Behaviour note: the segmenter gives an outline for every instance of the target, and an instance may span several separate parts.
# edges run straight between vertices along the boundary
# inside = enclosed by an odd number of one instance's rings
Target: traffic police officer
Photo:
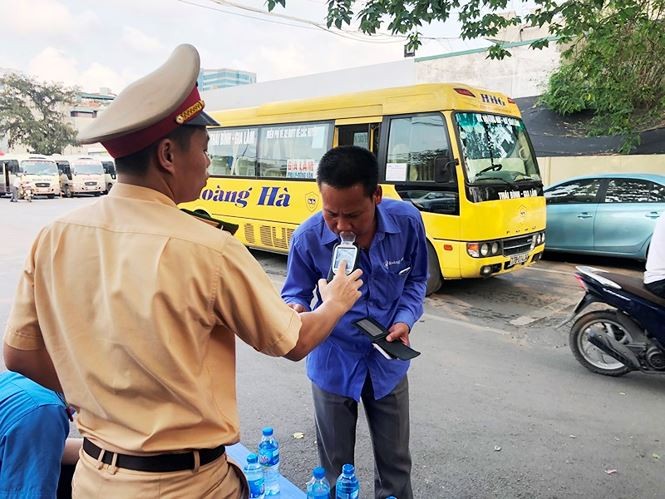
[[[207,126],[217,123],[206,114],[196,86],[200,55],[191,45],[180,45],[163,66],[126,88],[79,137],[81,143],[101,142],[117,162],[118,183],[108,196],[61,218],[42,230],[33,244],[22,273],[5,335],[4,356],[6,365],[45,386],[63,392],[78,412],[77,426],[85,441],[73,482],[73,497],[86,498],[171,497],[176,498],[241,497],[245,486],[241,471],[227,460],[223,445],[240,441],[235,388],[235,335],[264,354],[299,360],[328,336],[334,325],[359,297],[360,271],[318,283],[324,306],[310,313],[299,314],[284,304],[267,276],[248,251],[232,235],[179,210],[176,204],[196,199],[207,181]]]

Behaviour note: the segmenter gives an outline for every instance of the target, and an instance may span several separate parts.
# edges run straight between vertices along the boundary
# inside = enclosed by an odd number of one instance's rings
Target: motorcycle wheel
[[[624,375],[632,370],[631,369],[598,348],[588,341],[588,335],[592,330],[610,335],[617,341],[623,344],[632,342],[631,336],[617,319],[615,312],[607,310],[587,312],[574,322],[569,335],[569,346],[573,354],[580,364],[595,373],[615,377]]]

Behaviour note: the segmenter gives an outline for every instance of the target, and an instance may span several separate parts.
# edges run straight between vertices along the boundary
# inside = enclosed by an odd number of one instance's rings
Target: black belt
[[[193,470],[195,466],[194,452],[161,454],[152,456],[138,456],[115,453],[109,451],[105,451],[101,461],[106,464],[112,464],[114,454],[117,455],[115,467],[138,471],[153,472],[170,472],[188,470]],[[210,463],[220,457],[225,451],[225,446],[221,445],[212,449],[202,449],[198,450],[200,461],[200,466]],[[97,446],[86,438],[83,443],[83,450],[94,459],[98,459],[102,449]]]

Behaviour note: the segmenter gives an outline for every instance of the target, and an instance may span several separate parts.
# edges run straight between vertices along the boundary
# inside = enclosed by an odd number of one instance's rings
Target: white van
[[[63,195],[67,197],[83,194],[91,194],[98,196],[106,191],[106,185],[104,168],[100,160],[89,156],[57,156],[53,158],[57,165],[60,175]]]
[[[3,183],[0,193],[7,193],[14,175],[18,173],[22,173],[25,180],[29,180],[33,187],[33,191],[34,195],[46,196],[49,198],[59,197],[61,192],[59,173],[57,165],[53,159],[43,155],[33,154],[25,155],[8,155],[0,157],[0,162],[2,165]]]

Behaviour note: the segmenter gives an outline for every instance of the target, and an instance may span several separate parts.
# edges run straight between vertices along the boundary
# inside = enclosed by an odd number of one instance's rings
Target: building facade
[[[206,91],[215,89],[231,87],[241,85],[256,83],[256,73],[232,69],[220,68],[222,69],[201,69],[197,80],[199,91]]]

